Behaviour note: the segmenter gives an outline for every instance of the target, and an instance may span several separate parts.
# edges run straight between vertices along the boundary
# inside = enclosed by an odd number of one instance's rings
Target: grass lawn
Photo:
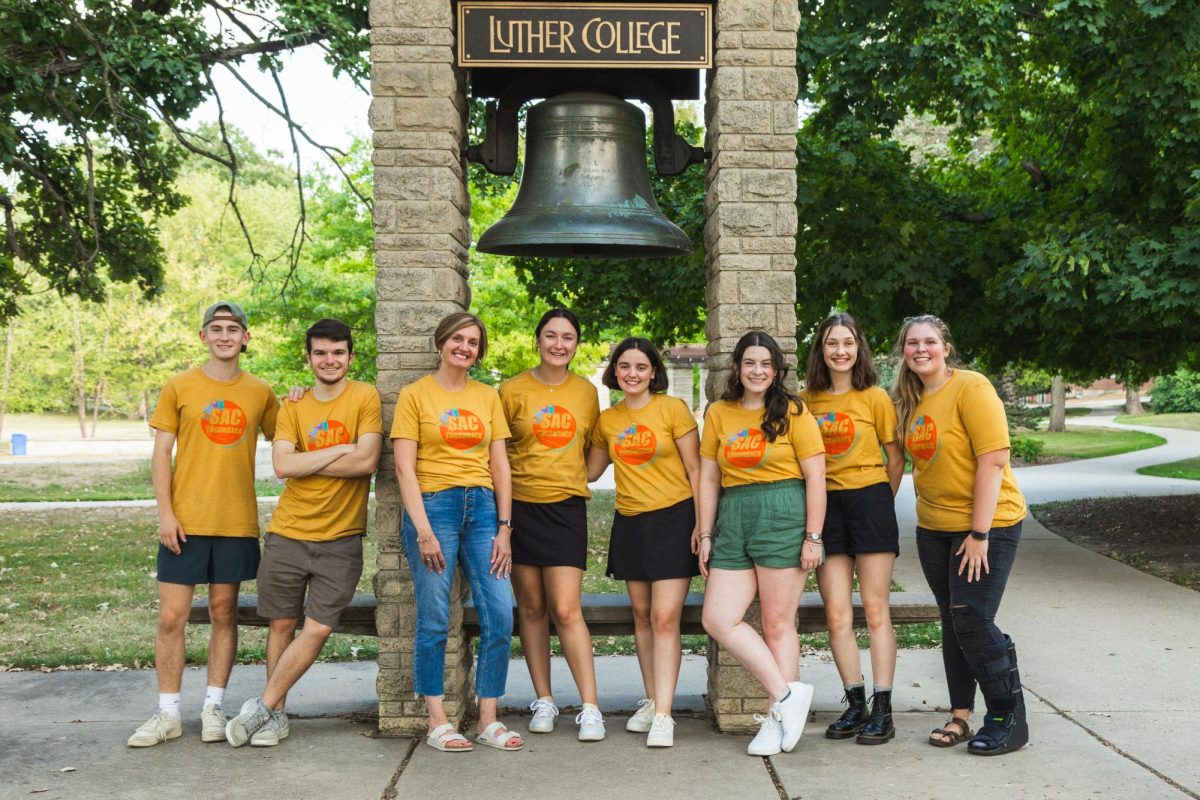
[[[1200,431],[1200,413],[1168,413],[1164,414],[1123,415],[1116,417],[1116,421],[1123,424],[1140,425],[1158,427],[1177,428],[1196,431]]]
[[[1165,443],[1166,439],[1149,433],[1088,426],[1069,427],[1065,432],[1053,433],[1042,431],[1021,434],[1022,436],[1043,442],[1045,448],[1042,454],[1043,458],[1074,459],[1104,457],[1158,446]]]
[[[1200,457],[1162,464],[1149,466],[1138,469],[1137,473],[1141,474],[1158,477],[1200,480]]]
[[[57,501],[91,500],[95,501],[153,499],[149,460],[139,461],[95,462],[64,462],[59,464],[7,465],[0,466],[0,502]],[[283,491],[283,481],[272,479],[255,481],[257,494],[261,496],[277,496]]]
[[[0,659],[0,667],[47,668],[62,665],[123,665],[140,668],[152,663],[157,601],[155,574],[156,516],[151,508],[106,508],[81,510],[23,511],[0,515]],[[589,507],[589,566],[582,590],[589,593],[624,593],[624,584],[604,576],[614,496],[609,492],[597,492]],[[334,634],[322,656],[324,660],[372,660],[378,655],[377,638]],[[939,626],[926,624],[897,627],[899,647],[927,647],[940,645]],[[258,662],[265,658],[265,629],[240,628],[239,662]],[[208,627],[189,625],[187,637],[188,662],[201,663],[206,659]],[[373,513],[365,543],[365,569],[357,591],[370,592],[376,565]],[[634,654],[631,635],[593,640],[597,655]],[[802,643],[817,650],[829,647],[827,634],[803,635]],[[703,652],[708,640],[703,635],[684,637],[685,651]],[[256,593],[254,581],[242,585],[243,593]],[[703,591],[703,580],[696,577],[691,591]],[[264,526],[271,508],[259,506]],[[514,636],[513,655],[520,655],[519,641]],[[816,590],[811,575],[808,590]]]

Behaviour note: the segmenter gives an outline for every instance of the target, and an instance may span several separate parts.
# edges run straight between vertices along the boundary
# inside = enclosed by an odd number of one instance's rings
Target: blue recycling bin
[[[27,437],[25,434],[13,433],[11,440],[11,454],[14,456],[23,456],[27,454]]]

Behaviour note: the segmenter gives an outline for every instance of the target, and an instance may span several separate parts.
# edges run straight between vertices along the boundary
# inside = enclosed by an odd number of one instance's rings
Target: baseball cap
[[[228,301],[219,301],[208,307],[204,314],[201,327],[203,328],[210,324],[219,311],[224,310],[245,328],[248,329],[248,321],[247,316],[243,309],[235,303]]]

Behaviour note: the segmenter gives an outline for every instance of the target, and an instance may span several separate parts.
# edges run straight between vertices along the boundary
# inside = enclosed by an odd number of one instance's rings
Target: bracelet
[[[712,538],[710,533],[704,532],[699,535],[698,539],[701,540],[710,539]]]
[[[432,534],[426,537],[418,537],[416,541],[417,541],[418,545],[427,543],[435,540],[437,537]]]

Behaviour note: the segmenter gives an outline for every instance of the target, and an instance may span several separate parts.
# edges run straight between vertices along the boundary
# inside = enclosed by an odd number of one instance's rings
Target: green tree
[[[802,318],[812,323],[835,305],[849,307],[869,322],[876,339],[887,339],[903,315],[927,310],[947,318],[964,348],[993,366],[1023,360],[1083,380],[1107,373],[1135,382],[1168,368],[1200,345],[1200,68],[1200,5],[1169,0],[1066,0],[1051,5],[990,0],[968,3],[915,0],[868,2],[803,0],[798,55],[804,98],[814,109],[800,131],[800,235],[797,248]],[[929,158],[918,158],[897,142],[896,130],[916,113],[949,127],[947,148]]]
[[[108,281],[132,283],[148,295],[161,288],[166,257],[158,237],[158,222],[180,209],[186,200],[175,184],[188,152],[224,165],[234,185],[225,192],[236,218],[243,220],[236,184],[241,165],[222,118],[215,138],[180,127],[215,91],[211,71],[223,68],[238,77],[245,63],[277,74],[280,53],[319,42],[333,71],[362,79],[367,75],[367,0],[133,0],[127,4],[103,0],[4,0],[0,7],[0,209],[5,230],[0,239],[0,322],[18,313],[17,299],[36,288],[38,276],[54,293],[103,300]],[[287,260],[296,265],[303,229],[286,242]],[[287,112],[283,98],[263,99],[284,116]],[[268,261],[267,251],[250,244],[254,261]]]

